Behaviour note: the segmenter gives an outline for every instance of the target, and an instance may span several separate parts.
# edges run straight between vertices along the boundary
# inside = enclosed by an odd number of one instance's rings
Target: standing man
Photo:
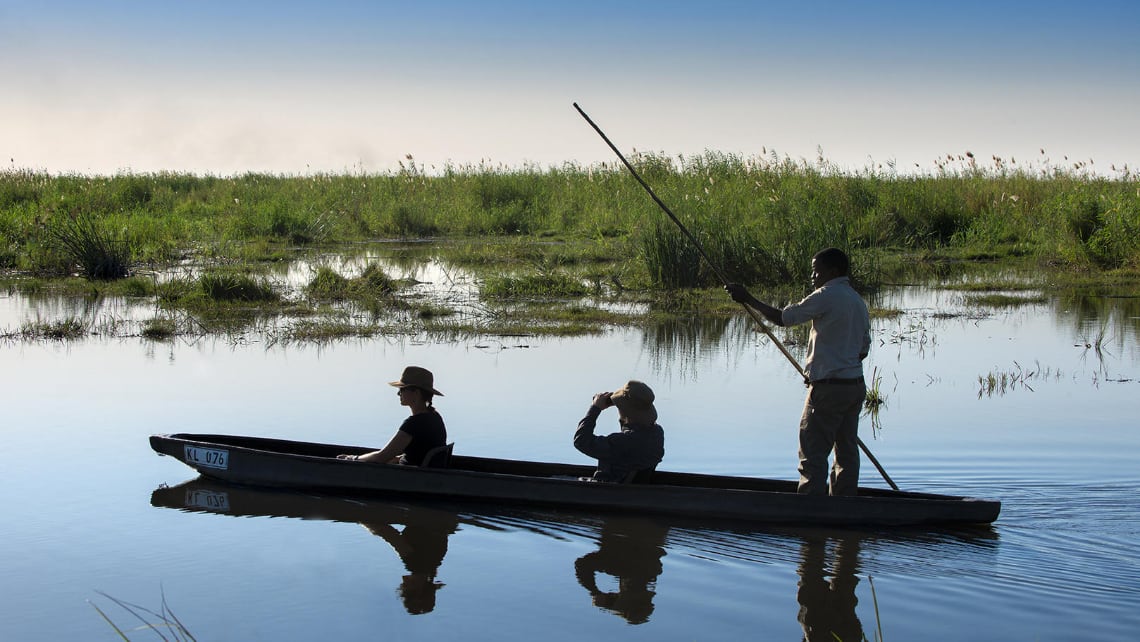
[[[739,284],[728,284],[724,287],[734,301],[750,306],[777,326],[791,326],[811,321],[805,376],[809,387],[800,423],[799,452],[799,493],[824,495],[828,493],[828,456],[834,449],[835,459],[830,478],[830,495],[857,495],[860,460],[857,429],[859,417],[866,393],[862,364],[870,349],[870,325],[867,305],[851,286],[849,279],[849,259],[843,251],[828,247],[812,257],[812,292],[800,302],[778,309],[758,300]]]

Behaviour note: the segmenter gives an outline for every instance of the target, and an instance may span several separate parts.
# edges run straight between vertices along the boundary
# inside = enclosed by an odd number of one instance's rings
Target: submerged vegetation
[[[939,158],[931,171],[902,174],[889,165],[846,174],[824,160],[798,161],[768,151],[751,158],[713,152],[691,157],[635,153],[630,160],[700,243],[700,250],[672,225],[621,165],[506,168],[487,165],[424,168],[409,157],[397,172],[288,176],[257,174],[223,177],[172,173],[63,176],[18,169],[0,170],[0,265],[10,290],[31,293],[149,298],[161,309],[137,334],[156,339],[191,330],[213,331],[273,315],[293,317],[295,337],[365,336],[387,330],[382,318],[414,319],[420,329],[462,332],[515,331],[530,314],[532,330],[579,333],[648,316],[740,313],[719,292],[722,278],[762,289],[769,300],[786,301],[803,295],[813,253],[824,246],[842,247],[852,256],[856,286],[871,292],[880,284],[934,280],[962,290],[966,305],[990,308],[1047,302],[1046,292],[1071,285],[1133,288],[1140,282],[1140,177],[1128,167],[1094,175],[1091,162],[1053,164],[1045,155],[1028,164],[996,157],[984,165],[970,153]],[[268,276],[269,266],[380,242],[413,242],[434,240],[427,258],[469,270],[477,280],[476,298],[458,304],[421,297],[413,284],[392,279],[377,263],[351,273],[321,266],[298,288]],[[980,263],[1029,268],[1030,276],[985,283],[959,278],[963,268]],[[26,328],[37,337],[68,334],[60,329]]]

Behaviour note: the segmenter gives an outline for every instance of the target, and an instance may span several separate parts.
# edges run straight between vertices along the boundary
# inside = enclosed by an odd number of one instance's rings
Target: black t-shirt
[[[406,433],[412,437],[412,441],[405,450],[404,455],[405,464],[420,466],[426,454],[433,448],[445,445],[447,440],[446,430],[443,419],[433,407],[426,412],[409,416],[400,426],[399,431]]]

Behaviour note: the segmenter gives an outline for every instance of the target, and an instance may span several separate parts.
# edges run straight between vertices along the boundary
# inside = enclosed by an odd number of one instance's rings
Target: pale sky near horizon
[[[1092,160],[1099,174],[1140,163],[1140,4],[1131,0],[1068,2],[977,1],[749,2],[728,0],[631,2],[586,0],[571,3],[512,0],[402,2],[250,0],[0,2],[0,167],[86,174],[171,171],[210,174],[391,171],[409,154],[426,169],[487,163],[509,167],[614,162],[615,156],[571,106],[576,101],[626,154],[636,150],[691,156],[709,150],[753,157],[767,151],[813,162],[819,149],[830,162],[852,171],[893,161],[901,172],[933,170],[936,158],[972,151],[984,164],[994,155],[1028,165]]]

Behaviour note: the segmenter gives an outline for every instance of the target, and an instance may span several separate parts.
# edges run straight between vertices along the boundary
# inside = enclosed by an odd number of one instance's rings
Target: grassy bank
[[[389,238],[513,237],[518,239],[571,241],[572,252],[529,242],[547,268],[563,263],[629,264],[629,270],[609,270],[597,278],[625,277],[662,289],[715,285],[716,278],[624,169],[614,164],[586,167],[570,164],[557,168],[447,167],[429,173],[409,159],[400,171],[382,174],[287,176],[252,174],[222,177],[169,173],[104,176],[58,175],[22,170],[0,171],[0,267],[40,275],[67,274],[79,270],[93,278],[114,278],[124,273],[123,264],[168,264],[188,257],[249,261],[278,258],[287,248]],[[930,174],[907,176],[880,169],[841,174],[822,160],[814,164],[771,156],[747,158],[710,152],[700,157],[633,156],[640,173],[699,239],[730,279],[758,285],[805,280],[810,254],[828,244],[847,249],[856,257],[863,281],[875,281],[897,266],[938,259],[1000,259],[1012,257],[1092,271],[1140,267],[1140,177],[1128,170],[1117,171],[1114,178],[1094,176],[1085,163],[1057,167],[1043,160],[1031,166],[995,158],[984,165],[971,156],[948,157]],[[471,259],[497,261],[498,256]]]

